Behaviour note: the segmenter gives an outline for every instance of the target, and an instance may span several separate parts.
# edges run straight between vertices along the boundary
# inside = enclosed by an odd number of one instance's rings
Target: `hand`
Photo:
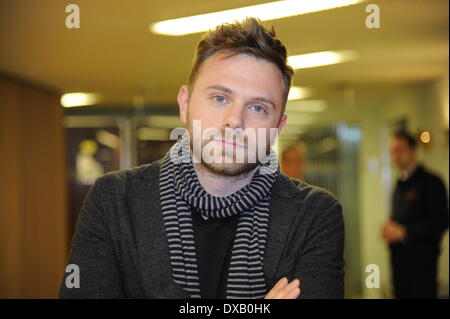
[[[399,242],[404,240],[406,235],[406,231],[404,227],[400,224],[390,219],[384,225],[382,229],[382,236],[387,242],[392,243]]]
[[[301,282],[297,279],[296,279],[289,283],[288,282],[288,278],[284,277],[278,281],[265,297],[264,299],[295,299],[300,295],[301,291],[299,287]]]

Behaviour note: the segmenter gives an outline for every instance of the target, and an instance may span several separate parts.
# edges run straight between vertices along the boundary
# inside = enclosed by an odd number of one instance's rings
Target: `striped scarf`
[[[278,169],[278,161],[273,150],[260,164],[253,177],[251,183],[242,188],[238,191],[226,197],[215,197],[206,192],[198,180],[192,161],[189,149],[189,134],[184,134],[165,156],[160,172],[160,187],[161,205],[164,224],[169,246],[169,251],[173,280],[178,284],[193,298],[201,298],[201,294],[191,211],[192,207],[197,209],[201,215],[207,218],[224,218],[239,215],[237,227],[232,249],[229,271],[227,281],[226,298],[263,298],[267,293],[267,289],[263,269],[263,261],[268,229],[269,215],[270,190],[275,180]]]

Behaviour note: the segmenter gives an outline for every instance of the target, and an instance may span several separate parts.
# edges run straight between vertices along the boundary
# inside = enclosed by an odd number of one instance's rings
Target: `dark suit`
[[[161,160],[152,164],[108,174],[98,179],[85,200],[73,239],[68,264],[78,264],[80,271],[80,288],[67,288],[65,284],[65,275],[61,284],[60,297],[65,298],[189,298],[188,294],[173,281],[169,256],[168,245],[161,212],[159,186],[159,173]],[[343,258],[344,244],[344,226],[341,205],[329,192],[289,178],[280,173],[273,186],[269,212],[270,216],[268,235],[264,259],[264,271],[267,287],[270,288],[285,275],[290,280],[297,278],[301,279],[302,298],[342,298],[344,294],[344,262]]]
[[[422,166],[418,166],[414,172],[404,181],[398,180],[393,197],[393,206],[392,219],[405,227],[406,231],[406,239],[402,242],[390,245],[394,288],[396,298],[437,298],[437,264],[440,251],[440,243],[443,233],[448,227],[448,209],[446,191],[441,179],[427,171]]]

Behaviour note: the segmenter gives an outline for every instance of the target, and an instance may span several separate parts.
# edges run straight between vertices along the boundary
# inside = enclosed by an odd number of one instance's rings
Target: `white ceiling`
[[[147,105],[174,104],[179,86],[186,82],[196,44],[200,38],[200,34],[172,37],[152,34],[148,30],[149,23],[167,19],[268,2],[251,0],[227,0],[165,1],[143,0],[126,1],[110,0],[82,0],[72,1],[80,6],[81,29],[66,29],[65,24],[65,6],[72,2],[49,0],[1,0],[0,5],[0,70],[54,88],[62,92],[84,91],[101,93],[106,104],[130,105],[136,95],[144,96]],[[352,49],[358,51],[360,58],[356,61],[342,64],[296,71],[294,84],[322,88],[344,85],[387,85],[428,80],[442,76],[448,67],[448,0],[377,0],[381,13],[381,29],[368,29],[365,25],[365,6],[370,2],[343,8],[266,22],[275,27],[278,35],[287,47],[291,55],[333,49]]]

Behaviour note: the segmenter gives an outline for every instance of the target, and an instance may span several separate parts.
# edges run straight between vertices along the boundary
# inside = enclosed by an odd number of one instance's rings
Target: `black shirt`
[[[196,209],[192,209],[192,217],[199,275],[200,289],[202,298],[213,299],[219,298],[223,299],[226,298],[226,289],[229,265],[230,261],[233,242],[239,216],[235,216],[226,218],[209,218],[206,220]]]

